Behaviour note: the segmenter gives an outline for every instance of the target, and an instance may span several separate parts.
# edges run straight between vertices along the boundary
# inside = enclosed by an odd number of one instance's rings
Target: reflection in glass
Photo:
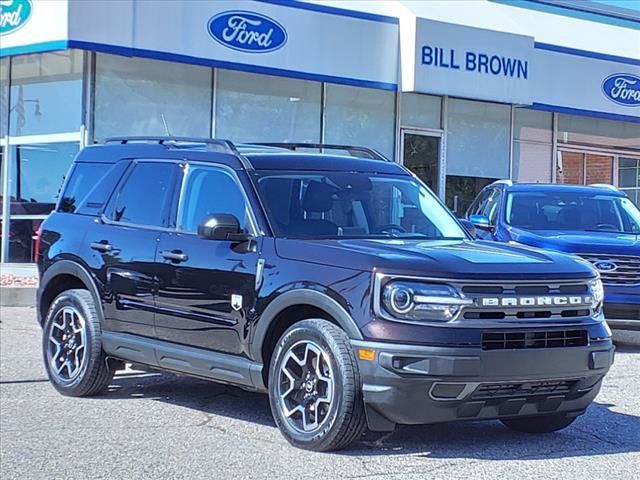
[[[270,76],[223,70],[216,70],[217,84],[215,119],[216,119],[216,137],[230,139],[237,142],[319,142],[320,132],[321,84],[317,82],[287,78],[275,78]]]
[[[446,176],[446,204],[454,213],[460,216],[469,208],[474,199],[483,188],[496,180],[495,178],[485,178],[448,175]]]
[[[405,133],[403,136],[403,164],[419,177],[434,192],[438,193],[439,162],[440,138],[431,136]]]
[[[390,91],[333,84],[326,84],[325,131],[325,142],[329,143],[371,147],[377,150],[390,159],[394,157],[395,99],[395,93]]]
[[[77,142],[59,143],[36,144],[13,146],[11,155],[12,161],[10,190],[11,194],[11,214],[48,214],[54,207],[66,174],[80,146]]]
[[[43,219],[12,219],[10,223],[9,234],[9,262],[20,263],[28,263],[35,262],[36,232]]]
[[[82,93],[82,74],[83,52],[75,50],[60,51],[12,57],[11,62],[10,127],[10,132],[13,136],[56,133],[78,131],[81,121]]]
[[[141,58],[133,58],[104,54],[96,54],[95,102],[95,138],[101,140],[113,136],[140,136],[144,135],[206,137],[210,136],[212,92],[211,83],[212,70],[206,67]]]

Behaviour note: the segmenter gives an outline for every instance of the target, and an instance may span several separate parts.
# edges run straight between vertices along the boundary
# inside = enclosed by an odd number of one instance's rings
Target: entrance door
[[[557,183],[586,185],[595,184],[614,184],[613,171],[614,163],[614,159],[612,155],[561,150],[558,155],[556,175]]]
[[[419,177],[434,193],[439,194],[440,183],[439,179],[440,175],[440,136],[411,130],[402,130],[402,156],[403,164]]]

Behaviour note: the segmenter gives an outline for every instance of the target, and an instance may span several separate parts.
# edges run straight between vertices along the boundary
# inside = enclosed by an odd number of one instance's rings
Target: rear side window
[[[175,185],[179,170],[177,164],[158,162],[141,162],[135,163],[116,194],[111,200],[106,215],[113,221],[141,225],[161,227],[168,227]]]
[[[126,169],[130,164],[130,160],[122,160],[117,163],[108,165],[109,169],[99,182],[95,184],[83,200],[79,202],[77,212],[79,214],[90,215],[94,216],[98,215],[102,212],[114,190],[122,177]]]
[[[77,211],[79,206],[89,192],[100,180],[112,166],[111,164],[95,163],[76,163],[71,171],[69,179],[65,187],[60,203],[59,211],[69,213],[73,213]]]

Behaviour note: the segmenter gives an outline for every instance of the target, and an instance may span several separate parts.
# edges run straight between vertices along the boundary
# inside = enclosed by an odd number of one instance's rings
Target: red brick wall
[[[586,159],[586,184],[600,183],[611,184],[613,183],[613,177],[612,173],[613,167],[613,159],[608,156],[587,154]]]
[[[589,184],[598,183],[613,184],[613,161],[612,157],[604,155],[587,154],[564,151],[562,154],[562,159],[563,169],[562,173],[558,172],[557,179],[557,183],[574,184]],[[586,182],[585,179],[585,162],[586,164]]]
[[[562,152],[562,173],[558,172],[557,179],[557,183],[572,184],[582,184],[584,177],[584,155],[580,153],[568,152]]]

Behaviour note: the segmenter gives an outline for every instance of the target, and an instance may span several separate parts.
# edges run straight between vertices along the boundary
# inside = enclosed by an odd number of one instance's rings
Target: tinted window
[[[506,221],[513,226],[525,229],[537,230],[582,231],[597,231],[619,233],[640,233],[640,211],[628,198],[601,194],[560,191],[546,193],[538,192],[522,192],[509,194],[506,207]]]
[[[97,215],[102,212],[104,207],[123,175],[130,162],[124,160],[114,164],[105,165],[109,169],[99,181],[96,179],[87,195],[77,203],[78,207],[75,213],[89,215]]]
[[[144,225],[167,227],[174,183],[177,175],[177,165],[169,163],[142,162],[135,165],[116,196],[111,203],[108,216],[112,220],[120,222]]]
[[[220,169],[192,166],[189,171],[178,227],[184,231],[196,232],[200,222],[209,214],[233,214],[238,218],[241,228],[245,229],[248,219],[246,202],[240,187],[230,173]]]
[[[106,172],[112,165],[97,163],[78,163],[73,167],[63,195],[61,199],[60,207],[60,211],[72,213],[76,211],[80,203],[94,186],[96,185]]]

